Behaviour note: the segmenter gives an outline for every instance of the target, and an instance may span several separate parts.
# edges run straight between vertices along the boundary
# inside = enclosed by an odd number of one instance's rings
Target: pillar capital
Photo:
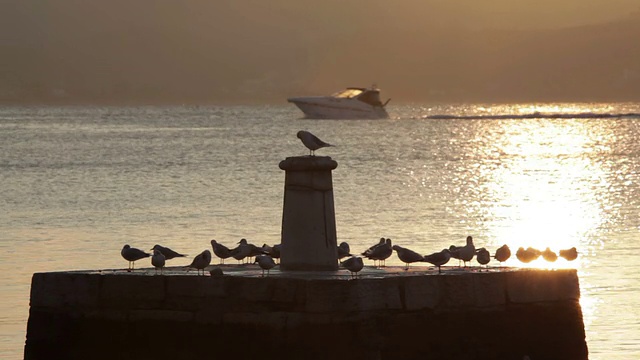
[[[280,169],[287,171],[330,171],[336,169],[338,165],[336,161],[327,156],[306,156],[288,157],[280,162],[279,165]]]

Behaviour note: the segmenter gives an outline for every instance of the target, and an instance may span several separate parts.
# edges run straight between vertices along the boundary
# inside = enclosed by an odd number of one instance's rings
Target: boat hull
[[[304,114],[306,118],[319,119],[385,119],[390,117],[383,106],[373,106],[357,100],[341,99],[330,97],[299,97],[297,98],[289,98],[288,102],[294,103]]]

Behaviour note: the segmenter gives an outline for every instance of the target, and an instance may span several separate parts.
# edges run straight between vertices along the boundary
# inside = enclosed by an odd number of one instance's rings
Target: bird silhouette
[[[274,260],[269,255],[261,254],[262,255],[257,255],[255,258],[254,263],[258,263],[258,264],[262,270],[262,275],[264,278],[264,274],[265,270],[267,270],[267,274],[269,274],[269,270],[273,268],[276,265]]]
[[[572,261],[576,259],[578,255],[577,249],[574,247],[573,247],[569,249],[559,250],[559,255],[568,261]]]
[[[451,257],[455,258],[464,262],[464,267],[467,267],[466,263],[472,260],[475,254],[475,248],[472,236],[467,236],[466,241],[466,245],[460,246],[451,245],[449,249],[451,254]]]
[[[211,243],[214,254],[220,259],[220,264],[224,264],[225,259],[226,259],[232,256],[231,250],[227,247],[224,245],[219,243],[214,239],[213,239],[209,242]]]
[[[351,256],[352,256],[350,253],[350,247],[348,243],[346,242],[342,242],[338,245],[337,249],[337,253],[339,261],[340,260],[346,257]]]
[[[204,270],[210,263],[212,258],[211,253],[209,250],[205,250],[196,256],[195,256],[192,262],[188,267],[189,269],[194,268],[197,270],[199,276],[201,269],[202,271],[202,275],[204,275]]]
[[[525,263],[529,263],[539,258],[541,254],[539,250],[529,247],[526,249],[522,248],[524,247],[519,247],[516,253],[516,258],[522,262]]]
[[[252,249],[251,245],[249,244],[245,238],[242,238],[239,242],[237,247],[231,250],[231,256],[235,259],[243,263],[244,263],[244,259],[250,256]]]
[[[272,246],[270,246],[265,243],[261,248],[263,252],[263,253],[268,255],[275,260],[279,259],[280,258],[280,254],[281,244],[276,244]]]
[[[405,270],[408,270],[410,264],[416,262],[425,260],[423,256],[412,250],[402,247],[398,245],[395,245],[391,248],[397,252],[398,258],[406,264]]]
[[[483,247],[476,250],[476,258],[477,262],[481,265],[486,265],[490,262],[491,256],[489,252],[486,248]]]
[[[259,247],[256,245],[249,243],[250,250],[248,258],[254,257],[254,264],[255,262],[255,257],[259,256],[260,255],[268,255],[268,251],[263,248],[264,247]]]
[[[321,140],[310,132],[303,130],[297,131],[297,136],[302,142],[310,151],[310,156],[315,156],[315,151],[321,148],[335,146],[325,142]]]
[[[164,247],[160,245],[156,244],[151,250],[158,250],[164,255],[166,260],[169,260],[178,257],[186,257],[186,255],[182,254],[179,253],[167,247]]]
[[[121,251],[121,256],[129,262],[128,267],[128,271],[133,270],[135,265],[135,261],[151,256],[151,254],[145,252],[139,249],[130,247],[131,245],[125,244]]]
[[[158,249],[153,249],[153,254],[151,257],[151,263],[155,268],[155,273],[157,274],[159,268],[162,275],[165,264],[166,256]]]
[[[451,253],[449,249],[443,249],[442,251],[430,254],[431,255],[426,255],[423,257],[423,261],[433,264],[433,265],[438,267],[438,272],[440,275],[441,271],[441,266],[446,264],[450,259],[451,257]]]
[[[384,244],[377,246],[370,252],[366,251],[363,255],[369,259],[374,260],[374,266],[376,261],[378,261],[378,266],[382,267],[386,265],[385,263],[386,259],[390,257],[393,252],[392,245],[392,241],[390,238],[386,238]]]
[[[549,262],[555,262],[557,259],[558,257],[559,256],[548,247],[541,253],[541,254],[543,258],[544,259]]]
[[[359,272],[363,269],[364,265],[363,261],[361,257],[353,256],[351,256],[351,257],[341,262],[340,261],[340,265],[350,271],[351,277],[352,278],[357,278],[358,276],[358,272]]]
[[[504,262],[509,259],[511,255],[511,251],[509,247],[505,244],[498,248],[495,253],[494,258],[502,264]]]

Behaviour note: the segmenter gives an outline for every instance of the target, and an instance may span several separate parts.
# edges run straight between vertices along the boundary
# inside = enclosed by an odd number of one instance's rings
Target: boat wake
[[[619,118],[640,118],[640,113],[594,113],[590,112],[574,113],[552,113],[535,112],[527,114],[484,114],[462,115],[439,114],[422,116],[425,119],[459,119],[466,120],[489,119],[570,119],[596,119]]]

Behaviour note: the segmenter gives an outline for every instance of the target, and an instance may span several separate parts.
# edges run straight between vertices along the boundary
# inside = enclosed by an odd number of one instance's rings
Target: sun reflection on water
[[[478,176],[485,177],[484,188],[491,201],[484,204],[487,230],[491,235],[492,246],[496,248],[507,243],[514,254],[504,265],[511,266],[546,269],[576,268],[581,278],[582,294],[581,303],[586,329],[595,320],[599,303],[590,289],[594,286],[583,278],[589,267],[588,255],[593,257],[599,249],[597,240],[592,239],[607,220],[607,212],[611,205],[604,190],[610,187],[607,176],[609,170],[600,163],[594,153],[609,150],[608,140],[614,135],[604,132],[608,128],[586,121],[517,121],[503,120],[501,124],[502,136],[487,149],[477,149],[481,153],[500,153],[499,166],[488,167]],[[549,262],[541,258],[526,264],[516,259],[515,253],[519,247],[532,247],[542,250],[548,247],[556,253],[561,249],[576,247],[579,251],[578,259],[571,262],[561,258],[554,262]],[[543,110],[569,112],[577,109],[555,108]],[[529,113],[532,109],[528,108],[521,111]],[[535,111],[544,111],[536,107]]]

